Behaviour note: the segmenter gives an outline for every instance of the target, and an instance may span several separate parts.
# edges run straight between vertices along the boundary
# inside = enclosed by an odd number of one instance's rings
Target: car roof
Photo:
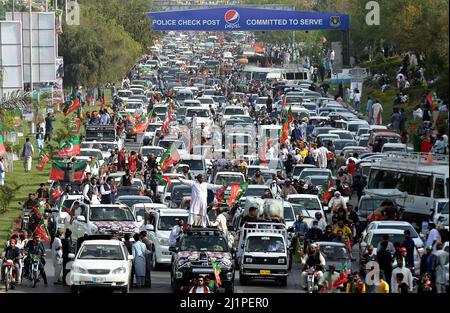
[[[369,224],[380,225],[407,225],[412,226],[409,222],[403,221],[374,221]]]
[[[287,195],[287,199],[292,198],[306,198],[313,199],[311,198],[317,199],[319,198],[315,195],[307,194],[289,194],[291,195]]]
[[[117,245],[121,245],[122,243],[122,241],[116,240],[85,240],[87,241],[83,241],[83,245]]]
[[[168,216],[185,215],[185,216],[189,215],[189,212],[187,210],[181,209],[166,208],[168,207],[161,209],[160,208],[159,212],[161,216]]]
[[[252,185],[248,185],[248,188],[246,189],[268,189],[269,187],[265,185],[253,184]]]
[[[403,230],[395,229],[384,228],[382,229],[373,229],[368,232],[368,233],[379,234],[403,234],[404,232]]]
[[[337,246],[341,247],[345,247],[347,246],[343,243],[327,241],[319,241],[314,243],[320,246],[319,247],[322,245]]]

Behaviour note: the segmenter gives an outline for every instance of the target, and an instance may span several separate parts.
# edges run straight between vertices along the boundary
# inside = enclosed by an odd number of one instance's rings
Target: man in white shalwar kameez
[[[207,227],[208,223],[207,210],[207,205],[208,189],[217,192],[225,186],[211,184],[204,182],[204,178],[203,175],[198,175],[195,180],[187,180],[179,178],[180,182],[191,187],[192,191],[190,207],[188,222],[189,225],[194,226],[198,226]]]
[[[328,154],[329,150],[325,147],[321,145],[320,146],[317,150],[316,148],[317,154],[317,159],[319,166],[319,168],[325,169],[327,168],[328,158]]]

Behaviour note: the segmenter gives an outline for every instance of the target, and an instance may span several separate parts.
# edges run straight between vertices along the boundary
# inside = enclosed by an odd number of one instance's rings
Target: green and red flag
[[[329,203],[327,202],[331,199],[332,195],[330,191],[330,187],[331,189],[334,185],[333,181],[331,177],[329,177],[329,179],[322,185],[322,189],[318,196],[321,200],[322,203]]]
[[[291,108],[290,106],[289,109],[284,121],[283,126],[281,130],[280,137],[280,142],[283,143],[287,141],[288,139],[289,133],[289,129],[290,123],[293,119]]]
[[[215,277],[215,281],[216,281],[218,286],[221,286],[222,284],[220,277],[221,268],[220,267],[214,260],[211,260],[212,268],[213,268]]]
[[[51,170],[49,180],[58,181],[64,180],[65,178],[65,173],[67,170],[67,163],[59,161],[53,161]],[[76,162],[72,163],[74,175],[73,173],[73,177],[74,181],[78,181],[78,182],[83,180],[85,170],[87,167],[87,163],[85,162]]]
[[[228,202],[229,206],[233,206],[237,199],[239,194],[240,188],[240,184],[232,184],[231,186],[230,197]]]
[[[233,158],[236,159],[237,159],[238,154],[237,151],[237,145],[235,144],[233,144],[232,149]]]
[[[4,141],[3,135],[0,134],[0,155],[4,154],[5,152],[6,154],[6,147]]]
[[[161,185],[165,185],[170,186],[171,182],[170,177],[166,175],[161,175],[163,174],[160,173],[156,174],[156,177],[158,181]]]
[[[59,147],[61,148],[58,152],[58,156],[63,157],[70,157],[76,155],[80,153],[80,138],[79,136],[75,136],[67,141]]]
[[[260,157],[261,163],[261,165],[263,165],[267,164],[267,147],[268,147],[270,143],[270,139],[266,136],[265,136],[263,144],[261,151]]]
[[[348,280],[348,273],[347,266],[345,263],[342,269],[338,278],[334,281],[333,286],[334,288],[338,288],[341,285],[347,282]]]
[[[57,189],[54,190],[51,196],[51,200],[54,202],[55,202],[62,196],[63,192],[60,186],[58,186]]]
[[[66,105],[66,106],[63,110],[64,116],[68,116],[71,113],[79,109],[81,105],[79,100],[78,97],[75,97],[75,98],[71,103]]]
[[[50,235],[48,230],[44,223],[44,221],[42,218],[39,223],[36,227],[33,233],[35,235],[33,236],[38,236],[43,239],[46,243],[50,241]]]
[[[38,171],[42,172],[44,168],[46,163],[50,160],[50,157],[46,154],[44,152],[40,158],[38,165],[36,168]]]
[[[282,108],[284,108],[285,107],[287,103],[286,98],[286,94],[284,94],[282,98]]]
[[[77,134],[79,133],[81,126],[81,121],[79,117],[75,116],[74,115],[74,119],[70,122],[69,127],[69,129],[72,133]]]
[[[180,156],[176,147],[174,143],[173,143],[164,153],[161,157],[160,164],[160,168],[162,172],[165,172],[170,166],[174,164],[180,160]]]
[[[131,131],[131,133],[143,133],[147,129],[148,125],[151,121],[153,110],[151,110],[147,115],[142,118],[140,122],[136,123]]]

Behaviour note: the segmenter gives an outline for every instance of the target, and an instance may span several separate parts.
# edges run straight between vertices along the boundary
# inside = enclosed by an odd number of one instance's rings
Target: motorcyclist
[[[20,254],[20,250],[16,245],[16,240],[11,238],[9,246],[7,246],[3,252],[2,256],[5,261],[8,260],[12,260],[14,264],[14,266],[16,273],[16,282],[20,284],[20,260],[21,256]],[[6,280],[5,279],[5,269],[6,267],[3,262],[1,269],[1,273],[2,281]]]
[[[43,244],[40,240],[40,236],[36,235],[35,235],[33,239],[34,240],[29,241],[25,249],[28,255],[25,259],[24,262],[24,277],[29,277],[30,271],[31,259],[31,255],[38,255],[41,257],[41,261],[39,264],[39,269],[45,285],[48,285],[45,269],[44,267],[46,263],[45,258],[45,248]]]
[[[311,242],[316,242],[321,240],[323,235],[323,233],[321,229],[319,228],[317,219],[312,222],[312,227],[308,230],[305,236],[306,239]]]
[[[334,196],[329,202],[328,206],[332,211],[333,213],[337,213],[338,209],[341,208],[345,209],[345,201],[340,192],[338,191],[337,190],[334,194]]]
[[[300,284],[302,288],[306,288],[306,278],[308,274],[307,271],[308,268],[316,268],[317,279],[318,283],[320,281],[323,275],[322,269],[326,264],[325,258],[320,251],[319,244],[313,243],[309,252],[302,260],[303,270],[301,275]]]

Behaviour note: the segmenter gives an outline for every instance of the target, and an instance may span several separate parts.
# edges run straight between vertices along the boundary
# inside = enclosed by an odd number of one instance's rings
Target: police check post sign
[[[153,29],[163,31],[173,30],[182,31],[216,31],[239,30],[330,30],[349,30],[349,16],[344,14],[312,12],[277,10],[239,7],[227,7],[225,8],[219,8],[192,10],[152,12],[147,13],[152,19]]]

